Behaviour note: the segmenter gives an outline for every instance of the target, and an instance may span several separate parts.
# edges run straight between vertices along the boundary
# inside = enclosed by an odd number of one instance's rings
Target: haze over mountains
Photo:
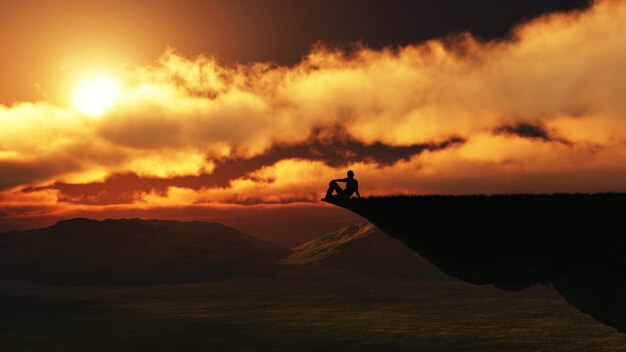
[[[61,221],[50,227],[25,231],[14,231],[0,235],[0,279],[60,284],[141,284],[212,281],[237,276],[273,275],[283,271],[304,268],[308,271],[326,272],[330,269],[342,272],[391,276],[419,276],[442,277],[436,268],[397,240],[391,238],[369,223],[356,224],[335,231],[290,250],[262,240],[233,228],[217,223],[129,219],[99,221],[81,218]]]

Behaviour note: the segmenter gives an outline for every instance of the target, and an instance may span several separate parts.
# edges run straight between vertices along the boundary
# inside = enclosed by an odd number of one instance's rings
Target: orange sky
[[[349,53],[319,46],[291,67],[262,62],[237,65],[220,63],[207,53],[182,54],[178,49],[154,48],[149,39],[154,33],[133,32],[121,25],[100,34],[74,30],[77,26],[89,29],[88,15],[71,17],[76,21],[54,22],[55,16],[30,18],[37,26],[22,22],[8,23],[18,35],[7,39],[13,55],[36,48],[46,55],[29,65],[31,73],[10,70],[15,87],[3,85],[0,95],[5,102],[0,108],[0,230],[43,225],[64,217],[79,216],[102,217],[129,216],[214,219],[271,237],[271,225],[280,223],[279,210],[291,209],[290,223],[323,223],[324,231],[359,218],[317,203],[331,178],[343,177],[347,169],[354,169],[364,195],[445,193],[452,194],[536,192],[587,192],[626,191],[626,101],[622,96],[626,86],[626,2],[598,1],[588,11],[547,15],[517,27],[509,39],[483,43],[468,34],[390,49],[359,49]],[[101,114],[91,116],[72,102],[78,82],[92,74],[110,77],[119,91]],[[69,38],[61,43],[39,43],[37,33],[51,26]],[[146,47],[130,47],[120,37],[128,32],[145,37]],[[122,25],[154,18],[123,18],[123,6],[116,15]],[[165,36],[171,28],[155,22],[154,29]],[[34,72],[46,78],[34,87],[30,78]],[[246,220],[267,213],[266,222]],[[76,5],[75,11],[101,11]],[[73,57],[77,43],[87,43]]]

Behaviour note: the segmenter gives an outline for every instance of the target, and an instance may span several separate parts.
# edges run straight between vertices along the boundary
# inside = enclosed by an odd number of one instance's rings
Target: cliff
[[[355,212],[430,261],[446,274],[474,284],[491,284],[502,289],[519,290],[534,284],[553,284],[569,303],[599,320],[624,332],[626,328],[626,244],[623,215],[626,204],[626,194],[583,194],[464,196],[398,196],[340,200],[332,199],[328,202]]]

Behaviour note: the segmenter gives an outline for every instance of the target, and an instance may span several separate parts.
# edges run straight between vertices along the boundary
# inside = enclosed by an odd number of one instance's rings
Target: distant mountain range
[[[268,275],[276,272],[282,267],[275,262],[290,255],[290,251],[218,223],[128,219],[98,221],[79,218],[59,222],[47,228],[24,231],[14,231],[0,235],[0,279],[23,280],[46,283],[88,284],[97,283],[124,283],[133,284],[207,281],[242,275]]]
[[[391,276],[443,277],[435,267],[398,241],[388,236],[369,223],[356,224],[337,230],[290,250],[264,241],[235,229],[218,223],[125,219],[99,221],[81,218],[61,221],[47,228],[0,234],[0,280],[15,280],[59,284],[140,284],[211,281],[237,276],[270,275],[296,268],[320,272],[336,271]]]
[[[366,222],[345,227],[303,244],[293,249],[293,254],[282,261],[283,263],[317,268],[338,269],[361,273],[388,276],[415,276],[437,278],[445,277],[436,267],[397,240],[390,237],[370,223]]]

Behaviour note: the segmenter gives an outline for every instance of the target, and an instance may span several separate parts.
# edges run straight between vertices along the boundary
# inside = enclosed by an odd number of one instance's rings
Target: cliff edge
[[[616,193],[594,194],[431,196],[393,196],[343,200],[331,199],[325,201],[357,213],[434,264],[444,273],[473,284],[491,284],[501,289],[519,290],[537,283],[551,284],[572,304],[580,310],[621,331],[626,333],[626,240],[623,216],[626,205],[626,194]]]

